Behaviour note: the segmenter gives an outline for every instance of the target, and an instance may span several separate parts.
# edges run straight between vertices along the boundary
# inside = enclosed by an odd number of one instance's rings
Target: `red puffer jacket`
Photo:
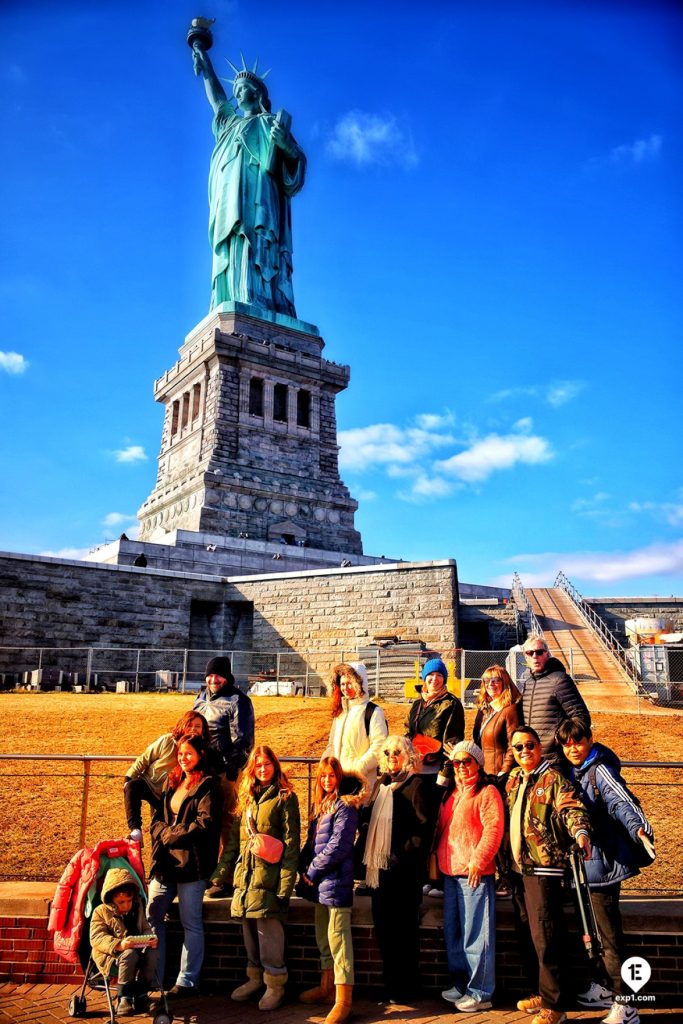
[[[88,893],[99,874],[103,877],[110,866],[127,866],[133,869],[144,884],[145,874],[138,843],[123,839],[98,842],[94,847],[85,847],[74,855],[65,869],[56,889],[52,902],[47,931],[54,932],[54,950],[66,961],[77,964],[84,925],[84,909]]]

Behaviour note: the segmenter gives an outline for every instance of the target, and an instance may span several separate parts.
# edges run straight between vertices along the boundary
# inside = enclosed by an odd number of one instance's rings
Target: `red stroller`
[[[137,879],[142,896],[146,900],[145,872],[140,853],[140,843],[124,839],[110,841],[101,841],[94,846],[81,849],[73,857],[65,869],[56,889],[51,908],[48,930],[54,933],[54,950],[69,963],[80,964],[85,974],[81,993],[73,995],[68,1007],[70,1015],[75,1018],[84,1018],[87,1010],[86,990],[104,991],[107,999],[111,1024],[115,1024],[116,1016],[109,978],[100,973],[91,955],[89,923],[93,910],[101,901],[100,892],[105,875],[110,868],[124,867]],[[156,1009],[152,1024],[172,1024],[173,1017],[169,1010],[163,985],[159,982],[164,1010]]]

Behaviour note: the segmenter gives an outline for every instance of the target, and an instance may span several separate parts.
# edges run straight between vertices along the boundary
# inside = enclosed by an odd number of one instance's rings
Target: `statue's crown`
[[[242,68],[237,68],[228,58],[228,62],[235,73],[234,79],[232,80],[233,88],[240,79],[246,79],[255,83],[265,88],[264,80],[270,72],[270,69],[261,75],[257,74],[258,66],[258,56],[256,59],[253,68],[249,69],[246,64],[243,54],[241,52]]]

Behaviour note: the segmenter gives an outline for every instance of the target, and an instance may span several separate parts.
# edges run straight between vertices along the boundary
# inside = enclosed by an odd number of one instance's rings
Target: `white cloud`
[[[576,398],[586,386],[585,382],[580,380],[559,380],[552,381],[547,384],[536,386],[521,386],[502,389],[492,395],[488,401],[497,402],[509,399],[534,398],[543,403],[555,407],[559,407]]]
[[[585,385],[584,382],[575,380],[557,382],[550,385],[544,395],[545,401],[553,407],[559,407],[574,399],[583,389]]]
[[[520,573],[524,586],[552,586],[558,571],[562,570],[569,578],[602,583],[610,583],[656,575],[675,575],[683,572],[683,539],[669,543],[657,543],[630,551],[561,553],[553,552],[519,554],[505,560]],[[510,576],[500,576],[499,580],[507,580],[503,585],[509,585]],[[524,569],[524,565],[529,565],[529,570]]]
[[[337,122],[327,143],[327,152],[335,159],[353,164],[359,167],[375,164],[383,165],[397,164],[412,168],[419,162],[410,132],[400,126],[395,116],[391,114],[380,115],[357,110],[351,110],[342,116]]]
[[[451,434],[442,434],[435,430],[428,430],[417,427],[401,428],[393,424],[376,424],[367,427],[357,428],[339,432],[338,438],[341,449],[339,458],[341,468],[350,471],[362,471],[378,465],[382,465],[400,468],[414,463],[434,448],[453,443]]]
[[[115,527],[127,523],[133,523],[137,522],[137,516],[134,514],[125,514],[117,512],[110,512],[103,517],[102,524],[106,527]]]
[[[89,552],[89,548],[66,547],[56,550],[46,550],[39,552],[39,556],[59,558],[78,560],[83,560]]]
[[[443,461],[436,462],[434,467],[437,471],[469,483],[481,482],[498,470],[509,469],[520,463],[527,464],[537,464],[549,461],[554,455],[550,443],[544,438],[539,436],[513,433],[507,435],[491,434],[484,438],[476,441],[467,449]]]
[[[662,137],[658,134],[653,134],[647,138],[640,138],[631,143],[619,145],[611,150],[611,159],[618,163],[634,163],[638,164],[655,160],[659,157],[662,147]]]
[[[399,497],[406,501],[423,501],[433,498],[440,498],[450,495],[459,485],[438,476],[430,477],[420,472],[413,483],[410,492],[399,492]]]
[[[21,354],[11,351],[8,352],[0,351],[0,369],[12,375],[19,375],[24,373],[29,365],[28,361]]]
[[[120,463],[133,463],[146,461],[148,457],[145,452],[144,447],[137,445],[129,445],[126,448],[114,451],[115,460]]]
[[[352,488],[353,495],[357,500],[367,502],[376,500],[378,496],[375,491],[368,489],[360,488],[358,489]]]
[[[420,414],[415,417],[415,421],[418,427],[428,431],[437,430],[443,427],[451,427],[455,422],[455,417],[450,411],[443,414]]]
[[[636,513],[647,512],[651,513],[657,520],[662,520],[671,526],[677,527],[683,525],[683,504],[675,502],[665,502],[659,503],[650,501],[640,502],[634,501],[629,504],[629,510]]]

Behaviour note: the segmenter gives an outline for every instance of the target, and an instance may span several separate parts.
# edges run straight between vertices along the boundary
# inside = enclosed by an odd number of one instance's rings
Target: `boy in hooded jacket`
[[[118,1016],[129,1016],[146,1011],[149,1007],[148,991],[157,985],[157,940],[146,917],[138,883],[132,873],[124,868],[112,868],[107,871],[101,892],[102,903],[93,911],[90,927],[90,938],[93,959],[103,977],[108,977],[116,964],[118,977]],[[146,944],[139,945],[139,936],[151,936]]]

